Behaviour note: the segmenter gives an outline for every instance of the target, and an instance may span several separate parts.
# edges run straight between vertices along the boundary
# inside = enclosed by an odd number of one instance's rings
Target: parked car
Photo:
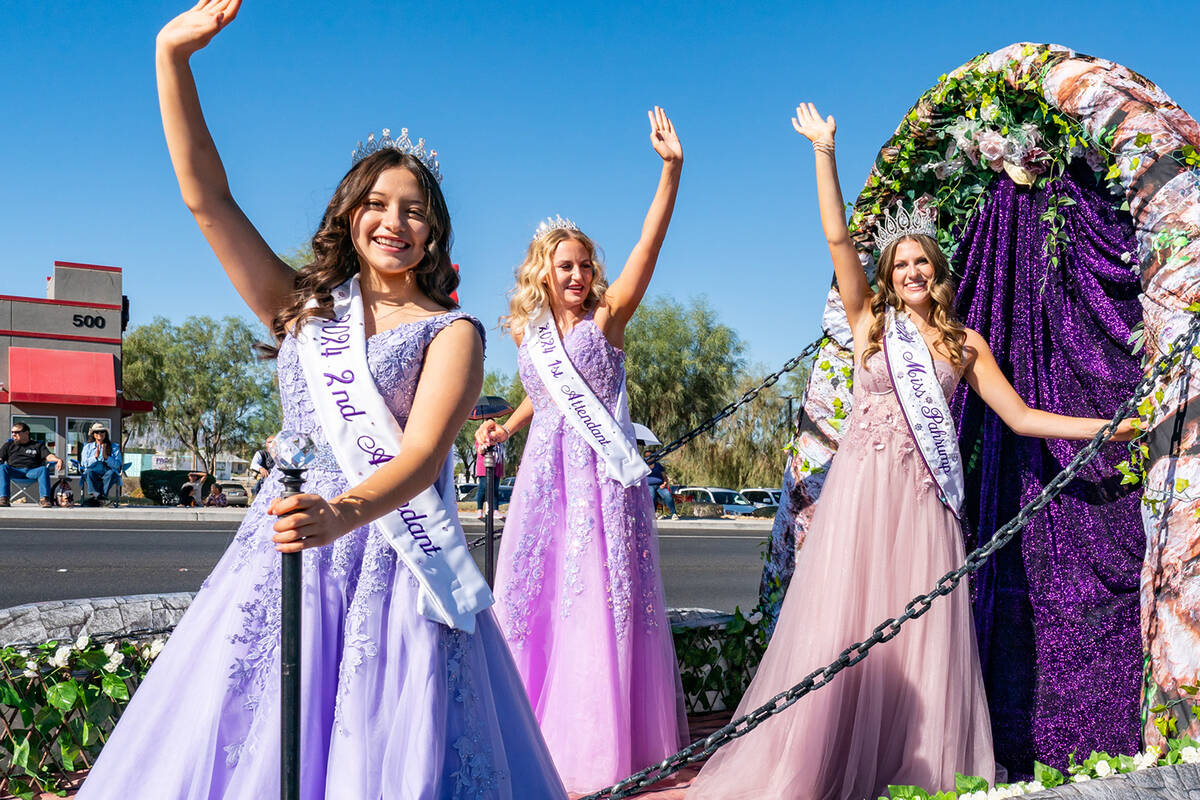
[[[461,483],[456,485],[457,498],[460,502],[471,501],[475,500],[478,484],[476,483]],[[497,487],[496,495],[498,504],[509,503],[513,489],[513,484],[502,484]]]
[[[516,479],[515,476],[511,476],[502,478],[499,484],[501,486],[506,486],[510,487],[515,486]]]
[[[744,488],[740,490],[740,494],[756,506],[760,507],[772,505],[777,506],[781,503],[782,497],[782,489],[754,488]]]
[[[739,493],[730,489],[707,487],[686,487],[674,491],[675,502],[697,502],[722,505],[725,514],[740,515],[752,514],[756,507]]]
[[[249,494],[246,489],[241,483],[230,481],[218,481],[217,483],[226,496],[228,506],[242,506],[244,507],[249,505]]]

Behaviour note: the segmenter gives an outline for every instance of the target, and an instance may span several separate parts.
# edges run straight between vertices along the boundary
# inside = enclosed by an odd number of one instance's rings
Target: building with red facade
[[[0,418],[6,427],[19,420],[29,424],[33,440],[45,441],[64,462],[77,457],[89,427],[97,421],[107,424],[112,440],[120,442],[122,418],[135,412],[151,410],[151,403],[124,399],[121,378],[122,334],[128,319],[128,303],[121,290],[121,268],[55,261],[53,274],[48,278],[44,298],[0,294]]]

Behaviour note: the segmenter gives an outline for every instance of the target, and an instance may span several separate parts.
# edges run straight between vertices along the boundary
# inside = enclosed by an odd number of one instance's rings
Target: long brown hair
[[[864,364],[868,357],[882,348],[882,340],[886,319],[886,310],[888,306],[904,311],[904,304],[893,286],[895,251],[900,242],[911,240],[918,244],[934,269],[933,279],[929,291],[932,307],[931,320],[940,333],[942,341],[953,365],[960,368],[964,362],[963,349],[966,339],[965,326],[958,320],[954,307],[955,285],[948,261],[933,238],[922,233],[903,237],[891,243],[881,252],[877,267],[876,278],[877,289],[869,304],[874,318],[868,336],[868,345],[862,359]]]
[[[430,230],[423,258],[412,270],[419,289],[432,300],[450,310],[458,306],[451,296],[460,279],[450,260],[452,229],[446,202],[437,181],[429,170],[417,157],[394,149],[384,149],[364,158],[352,167],[342,179],[329,202],[318,228],[311,241],[313,261],[296,272],[294,290],[288,302],[273,320],[272,332],[279,341],[290,331],[302,325],[311,317],[330,317],[332,313],[332,289],[360,272],[361,266],[350,234],[350,218],[366,199],[381,173],[391,168],[402,167],[414,175],[425,196],[425,214]],[[316,307],[307,307],[311,299],[317,299]]]

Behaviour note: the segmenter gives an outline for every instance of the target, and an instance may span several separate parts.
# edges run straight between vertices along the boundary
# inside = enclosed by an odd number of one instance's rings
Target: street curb
[[[7,520],[41,520],[68,521],[90,520],[155,522],[240,521],[246,513],[246,509],[196,509],[188,508],[123,506],[116,508],[71,507],[67,508],[56,507],[47,509],[34,504],[23,504],[31,507],[12,506],[0,509],[0,522]]]
[[[88,520],[140,522],[241,522],[247,509],[186,508],[164,507],[124,506],[115,509],[81,507],[44,509],[34,504],[23,504],[0,509],[0,522],[7,520],[51,520],[65,522]],[[661,519],[656,522],[659,530],[764,531],[771,530],[773,519],[683,519],[675,520]],[[464,531],[471,534],[484,533],[484,522],[471,517],[461,519]],[[503,522],[496,521],[496,530],[503,530]]]

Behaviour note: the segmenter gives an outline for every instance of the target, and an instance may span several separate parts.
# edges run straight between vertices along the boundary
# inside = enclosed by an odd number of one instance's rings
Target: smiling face
[[[935,268],[919,242],[912,239],[905,239],[896,243],[893,253],[891,278],[892,288],[907,307],[920,308],[929,303],[935,275]]]
[[[364,200],[351,214],[350,223],[351,239],[363,270],[375,270],[383,276],[395,276],[410,270],[423,260],[430,233],[430,226],[427,220],[427,202],[419,182],[412,172],[402,167],[392,167],[381,172]]]
[[[547,286],[552,303],[561,309],[577,312],[583,310],[591,289],[595,273],[595,266],[588,249],[580,240],[568,238],[560,242],[553,253],[550,271],[547,277]]]

